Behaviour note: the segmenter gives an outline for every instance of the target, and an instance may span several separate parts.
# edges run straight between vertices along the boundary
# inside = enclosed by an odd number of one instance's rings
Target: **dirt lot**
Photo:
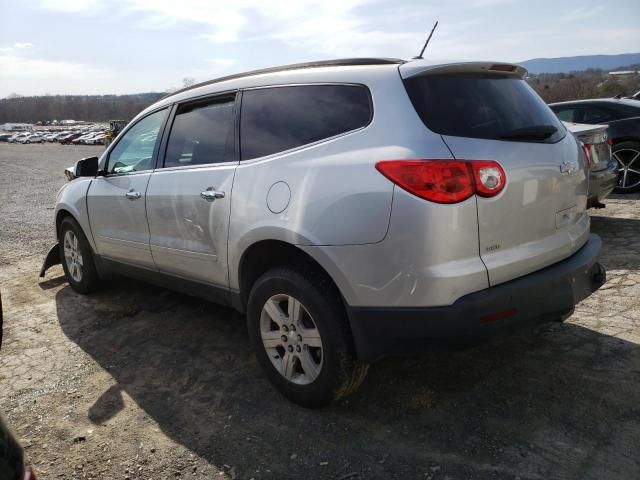
[[[243,318],[231,310],[122,278],[114,281],[102,292],[86,297],[77,295],[65,284],[60,266],[52,269],[43,283],[36,279],[43,255],[52,240],[52,209],[56,190],[65,182],[61,171],[75,159],[99,152],[100,147],[27,146],[2,144],[0,148],[0,283],[5,311],[5,340],[0,357],[0,410],[14,427],[41,478],[160,479],[166,478],[311,479],[474,479],[640,479],[640,196],[611,199],[606,209],[593,212],[592,230],[604,238],[603,262],[608,270],[608,284],[578,307],[571,320],[463,352],[433,353],[420,358],[387,360],[373,366],[362,388],[346,402],[321,411],[307,411],[288,403],[271,388],[249,349]]]

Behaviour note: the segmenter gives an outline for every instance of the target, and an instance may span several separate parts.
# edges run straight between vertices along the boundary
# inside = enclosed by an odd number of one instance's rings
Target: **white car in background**
[[[43,143],[44,139],[40,134],[36,133],[32,133],[23,137],[19,140],[18,141],[23,144],[38,143]]]
[[[95,139],[101,135],[103,134],[100,132],[91,132],[84,138],[83,143],[88,144],[94,144]]]
[[[12,137],[11,136],[8,140],[9,143],[19,143],[22,138],[27,136],[28,134],[29,136],[29,132],[22,132],[14,134]]]
[[[107,136],[103,133],[97,133],[97,134],[85,142],[88,144],[95,145],[102,145],[104,144],[104,140]]]

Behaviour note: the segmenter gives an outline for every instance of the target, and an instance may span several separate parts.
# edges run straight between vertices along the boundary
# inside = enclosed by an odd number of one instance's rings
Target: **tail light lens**
[[[376,169],[398,186],[421,198],[438,203],[449,204],[460,202],[475,194],[485,197],[491,197],[497,195],[504,188],[506,181],[506,176],[501,166],[496,162],[492,161],[446,160],[387,160],[376,163]]]
[[[504,188],[506,180],[506,176],[504,171],[500,165],[494,161],[470,161],[468,162],[474,174],[476,193],[483,197],[492,197],[498,194]]]
[[[590,152],[591,144],[583,143],[581,143],[582,148],[584,155],[587,168],[590,169],[591,167],[591,157]]]

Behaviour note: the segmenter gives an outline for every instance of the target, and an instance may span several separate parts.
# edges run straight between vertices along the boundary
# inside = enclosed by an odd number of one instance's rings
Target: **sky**
[[[313,60],[366,56],[408,58],[417,55],[434,22],[440,22],[424,58],[436,60],[488,60],[516,62],[533,58],[599,54],[634,53],[640,51],[640,0],[447,0],[54,0],[0,0],[0,99],[11,94],[30,95],[57,94],[118,94],[168,90],[182,87],[184,77],[200,81],[252,69]]]

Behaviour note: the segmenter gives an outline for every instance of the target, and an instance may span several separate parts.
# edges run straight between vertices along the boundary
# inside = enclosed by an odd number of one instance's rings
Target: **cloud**
[[[223,0],[112,0],[112,9],[120,15],[131,15],[139,27],[151,29],[164,29],[185,24],[198,24],[206,30],[199,35],[215,43],[231,43],[255,36],[256,28],[273,37],[295,42],[297,37],[303,35],[305,26],[312,29],[307,35],[322,34],[326,37],[328,33],[335,32],[339,29],[353,28],[357,22],[351,12],[356,8],[373,3],[377,0],[298,0],[294,2],[287,0],[237,0],[230,2]],[[100,15],[104,7],[95,0],[41,0],[40,4],[43,8],[67,12],[83,12],[87,14]],[[278,36],[277,33],[285,31],[299,32],[288,36]]]
[[[12,46],[8,47],[0,47],[0,54],[13,52],[17,49],[20,50],[29,48],[33,47],[33,44],[29,43],[16,43]]]
[[[210,58],[212,59],[207,59],[206,62],[213,66],[217,68],[222,68],[226,69],[234,66],[237,62],[237,60],[232,58]]]
[[[51,77],[84,75],[88,72],[97,70],[86,66],[87,65],[69,62],[26,58],[15,55],[9,54],[7,55],[0,55],[0,71],[2,71],[4,77],[18,77],[41,78],[47,79]]]
[[[556,38],[574,38],[582,23],[602,14],[605,8],[600,5],[558,8],[552,20],[541,17],[533,24],[514,9],[522,4],[512,0],[452,0],[445,2],[414,0],[387,1],[373,0],[220,0],[111,0],[107,11],[106,2],[97,0],[39,0],[42,7],[68,12],[80,12],[85,15],[103,16],[108,12],[138,28],[167,31],[188,29],[195,38],[205,39],[216,46],[252,42],[283,46],[304,52],[306,58],[346,56],[389,56],[410,57],[418,52],[434,20],[441,20],[428,52],[441,58],[488,58],[511,60],[539,55],[544,51],[559,49]],[[502,18],[516,18],[501,28],[487,27]],[[566,22],[579,25],[567,35]],[[593,49],[595,44],[592,38],[585,47]],[[616,40],[612,45],[618,50],[622,40]],[[583,50],[573,42],[572,49]],[[544,38],[535,31],[544,30]],[[526,30],[518,27],[527,24]],[[564,40],[563,46],[572,43]]]
[[[511,61],[540,56],[559,56],[597,51],[610,53],[628,50],[628,45],[637,44],[639,28],[617,24],[615,31],[600,28],[594,38],[591,21],[607,9],[601,5],[582,5],[577,8],[558,3],[552,17],[527,15],[522,3],[515,0],[451,0],[447,2],[412,0],[242,0],[113,0],[107,4],[102,0],[39,0],[42,7],[59,11],[99,17],[117,18],[118,23],[136,29],[161,30],[169,35],[187,32],[194,38],[211,42],[214,50],[222,46],[247,57],[247,50],[258,45],[287,53],[287,58],[296,60],[352,56],[388,56],[408,58],[418,53],[434,21],[439,18],[440,24],[426,52],[430,58],[486,59]],[[198,66],[198,74],[211,67],[224,73],[236,65],[205,63],[204,67]],[[247,66],[238,64],[239,70]]]
[[[192,69],[189,71],[189,75],[195,77],[197,82],[201,81],[205,79],[215,78],[231,74],[239,71],[238,67],[238,60],[231,58],[211,58],[203,60],[203,65],[198,68]]]
[[[47,9],[68,12],[85,12],[94,10],[100,6],[97,0],[40,0],[40,6]]]
[[[606,11],[605,5],[599,5],[597,6],[585,6],[577,8],[572,8],[564,13],[554,16],[554,22],[561,23],[578,23],[598,17],[602,16]]]

